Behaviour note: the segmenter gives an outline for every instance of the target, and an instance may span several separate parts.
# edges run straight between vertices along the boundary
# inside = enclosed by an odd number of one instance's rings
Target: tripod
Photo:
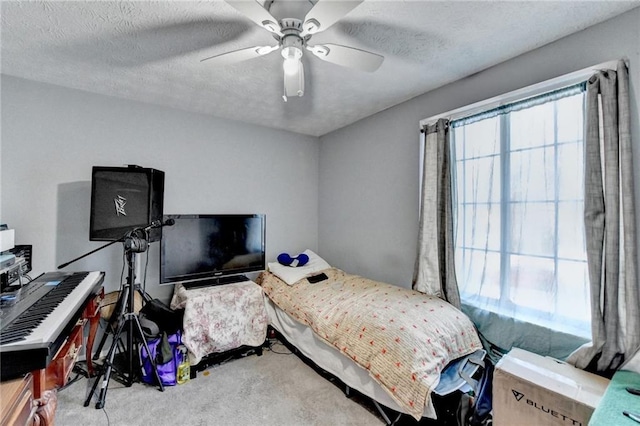
[[[93,357],[94,361],[99,359],[100,355],[109,336],[110,335],[114,335],[117,329],[120,320],[125,313],[125,309],[127,308],[128,299],[128,295],[121,291],[120,291],[116,300],[114,303],[114,308],[108,318],[107,323],[107,328],[103,334],[103,335]],[[134,297],[136,292],[140,295],[144,304],[151,301],[151,297],[143,290],[142,291],[139,284],[135,284],[134,293]],[[118,348],[123,352],[127,350],[123,343]],[[122,343],[120,339],[118,343]]]
[[[118,371],[124,379],[124,384],[129,388],[136,379],[136,372],[140,367],[135,337],[142,342],[147,354],[150,353],[138,316],[135,312],[135,264],[136,254],[146,251],[148,244],[146,237],[146,231],[141,238],[139,230],[135,230],[126,234],[124,238],[124,245],[126,258],[128,265],[128,275],[126,283],[124,284],[112,316],[109,320],[109,325],[113,326],[115,318],[117,326],[113,336],[113,340],[106,357],[105,363],[96,378],[89,395],[85,401],[84,406],[88,406],[97,389],[98,384],[102,384],[96,405],[96,410],[104,407],[109,382],[114,369],[114,362],[117,348],[123,349],[120,345],[122,333],[126,333],[126,375],[122,371]],[[164,390],[154,359],[150,357],[153,373],[160,391]],[[99,347],[97,353],[102,350],[106,337],[105,333]]]

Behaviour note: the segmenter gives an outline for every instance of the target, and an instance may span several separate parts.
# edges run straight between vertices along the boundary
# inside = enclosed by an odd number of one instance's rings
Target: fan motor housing
[[[283,50],[292,47],[294,47],[302,51],[303,47],[303,39],[297,34],[286,34],[282,37],[281,44]]]
[[[289,30],[294,31],[299,34],[302,30],[302,22],[300,19],[290,18],[285,18],[280,21],[281,29],[281,30],[283,34],[287,34],[288,29]]]
[[[300,33],[302,30],[302,21],[298,19],[292,18],[287,18],[280,21],[282,35],[281,40],[281,45],[283,50],[289,47],[294,47],[301,50],[303,49],[305,41],[300,35]]]

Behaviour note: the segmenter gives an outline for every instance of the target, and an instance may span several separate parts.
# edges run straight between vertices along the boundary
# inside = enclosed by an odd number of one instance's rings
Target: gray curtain
[[[585,209],[584,213],[591,300],[592,326],[592,342],[578,349],[568,360],[577,366],[603,372],[617,369],[638,350],[640,343],[640,300],[637,276],[636,236],[630,122],[628,72],[624,62],[619,60],[617,70],[598,71],[587,83],[585,156]]]
[[[448,120],[441,119],[437,123],[424,127],[425,138],[421,200],[421,207],[419,227],[418,251],[413,280],[413,289],[428,294],[437,296],[460,308],[460,298],[455,273],[454,245],[453,232],[453,207],[451,183],[451,161],[449,124]]]

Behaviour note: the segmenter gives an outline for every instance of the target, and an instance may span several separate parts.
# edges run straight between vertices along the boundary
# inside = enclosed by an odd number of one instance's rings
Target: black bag
[[[173,310],[171,309],[158,299],[153,299],[145,304],[143,308],[139,311],[149,320],[155,322],[158,326],[160,332],[165,332],[169,335],[173,334],[182,329],[182,323],[184,314],[184,310]]]

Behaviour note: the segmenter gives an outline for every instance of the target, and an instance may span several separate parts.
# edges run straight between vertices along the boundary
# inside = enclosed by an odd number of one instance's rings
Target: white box
[[[13,249],[15,246],[15,229],[9,229],[5,230],[0,230],[0,252],[3,252],[7,250]]]
[[[608,379],[586,372],[571,365],[557,360],[514,348],[498,362],[494,371],[493,390],[493,421],[495,426],[542,426],[546,425],[571,426],[587,426],[590,417],[605,391],[609,383]]]

